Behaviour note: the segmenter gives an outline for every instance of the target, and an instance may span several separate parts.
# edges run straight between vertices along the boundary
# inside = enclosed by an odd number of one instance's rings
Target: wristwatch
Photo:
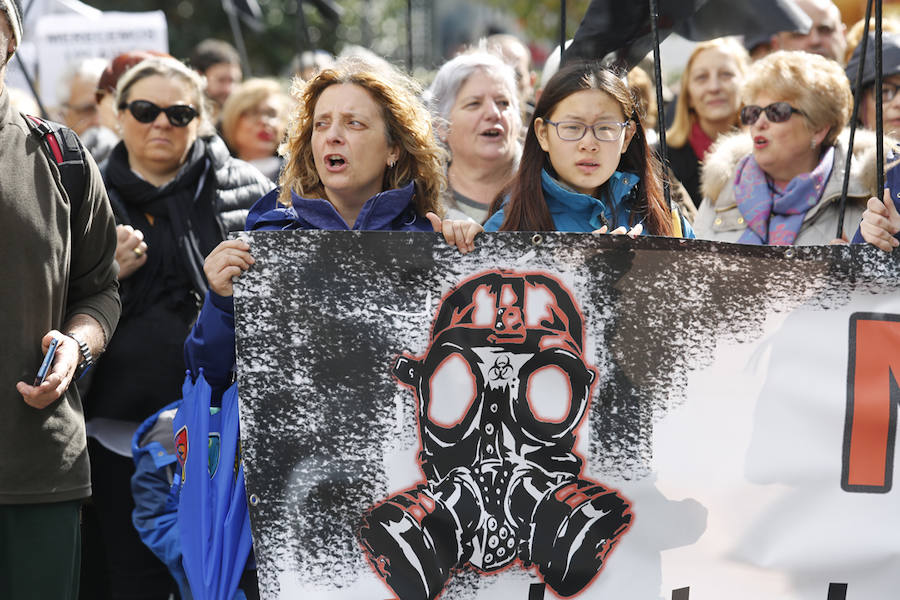
[[[93,366],[94,362],[92,354],[88,345],[81,337],[74,333],[70,333],[67,335],[76,342],[79,348],[82,359],[78,365],[75,372],[74,377],[76,379],[80,378],[87,371]]]

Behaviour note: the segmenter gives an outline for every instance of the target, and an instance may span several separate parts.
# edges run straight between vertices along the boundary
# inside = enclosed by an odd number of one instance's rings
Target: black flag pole
[[[36,102],[43,118],[49,118],[49,114],[40,97],[33,79],[28,71],[25,63],[21,58],[17,51],[13,56],[14,56]]]
[[[223,0],[223,7],[228,17],[229,23],[235,43],[236,50],[237,49],[241,59],[244,77],[251,77],[251,72],[250,65],[243,35],[236,10],[231,0]]]
[[[412,12],[413,14],[412,0],[407,0],[406,15],[407,45],[407,72],[412,75],[413,69],[413,53]]]
[[[860,49],[860,53],[854,85],[854,96],[849,135],[845,170],[843,176],[842,189],[839,208],[839,215],[837,226],[836,238],[841,238],[844,234],[843,226],[848,194],[851,164],[861,101],[863,73],[867,56],[870,22],[872,12],[873,0],[867,0],[863,32]],[[876,76],[877,93],[880,97],[881,90],[880,79],[880,61],[877,61]],[[878,165],[878,172],[879,190],[883,185],[882,166]],[[880,123],[881,118],[880,107],[880,102],[876,100],[876,120]],[[879,50],[876,39],[876,61]],[[882,145],[879,139],[878,144],[878,153]]]
[[[560,0],[560,58],[559,63],[560,67],[565,64],[564,57],[566,48],[567,32],[566,24],[567,20],[567,11],[566,0]]]
[[[659,148],[659,154],[662,165],[662,178],[664,195],[667,207],[672,211],[672,203],[668,173],[668,169],[664,101],[662,87],[662,77],[658,23],[658,0],[649,0],[650,19],[653,38],[653,50],[658,116]]]
[[[883,73],[883,57],[882,40],[883,36],[882,25],[883,21],[882,14],[883,0],[876,0],[875,7],[875,26],[876,30],[875,39],[875,67],[876,77],[875,81],[876,101],[876,164],[879,199],[883,197],[884,180],[883,123],[883,99],[882,95]]]
[[[297,19],[296,23],[297,41],[296,53],[299,57],[304,50],[312,50],[311,40],[304,11],[303,0],[297,0]]]
[[[42,101],[33,78],[29,72],[25,63],[18,52],[13,55],[37,104],[43,118],[49,118],[49,114]],[[35,2],[23,2],[22,13],[23,24],[26,21]]]

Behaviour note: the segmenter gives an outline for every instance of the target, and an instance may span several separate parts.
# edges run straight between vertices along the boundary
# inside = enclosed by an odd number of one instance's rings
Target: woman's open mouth
[[[327,169],[334,172],[339,171],[346,167],[347,162],[343,156],[336,154],[329,154],[324,157],[324,163]]]

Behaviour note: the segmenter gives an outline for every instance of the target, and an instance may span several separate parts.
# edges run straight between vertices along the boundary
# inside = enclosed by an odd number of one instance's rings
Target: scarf
[[[204,141],[198,138],[188,153],[186,161],[173,180],[160,187],[156,187],[140,177],[129,166],[127,150],[122,142],[110,154],[104,175],[119,224],[132,224],[143,231],[148,245],[147,262],[123,283],[123,313],[140,313],[149,305],[172,292],[187,292],[194,291],[202,297],[207,289],[202,272],[203,259],[223,237],[216,216],[214,202],[203,202],[209,195],[209,187],[214,183]],[[175,293],[174,297],[185,298],[185,293]]]
[[[698,161],[701,162],[705,159],[707,151],[712,144],[714,140],[707,135],[697,121],[694,121],[689,135],[688,141]]]
[[[769,184],[767,175],[759,166],[752,154],[741,160],[738,165],[734,185],[734,192],[738,208],[745,219],[747,228],[739,239],[738,243],[761,245],[793,245],[807,212],[818,203],[832,170],[834,159],[834,148],[829,148],[823,155],[819,163],[811,172],[799,175],[793,178],[782,193],[774,192]]]

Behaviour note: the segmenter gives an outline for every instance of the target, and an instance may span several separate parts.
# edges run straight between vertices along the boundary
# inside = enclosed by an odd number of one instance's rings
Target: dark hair
[[[643,217],[647,231],[654,235],[672,235],[673,229],[669,210],[663,198],[659,162],[648,145],[637,101],[623,77],[595,62],[578,62],[564,67],[549,80],[537,104],[527,133],[519,168],[511,184],[509,201],[505,208],[505,218],[499,229],[503,231],[554,231],[555,227],[544,197],[541,182],[542,169],[555,174],[547,154],[540,146],[535,131],[535,119],[540,118],[546,120],[565,98],[581,90],[600,90],[610,95],[622,108],[623,114],[635,124],[635,133],[619,163],[618,169],[638,174],[641,180],[635,189],[634,202],[630,207],[633,223]],[[499,209],[501,202],[495,201],[491,208],[491,214]],[[605,193],[607,183],[601,185],[601,193]]]
[[[203,74],[211,67],[217,64],[232,64],[240,66],[241,62],[240,57],[236,49],[230,44],[222,40],[209,38],[202,41],[195,47],[191,55],[189,63],[192,68]]]

